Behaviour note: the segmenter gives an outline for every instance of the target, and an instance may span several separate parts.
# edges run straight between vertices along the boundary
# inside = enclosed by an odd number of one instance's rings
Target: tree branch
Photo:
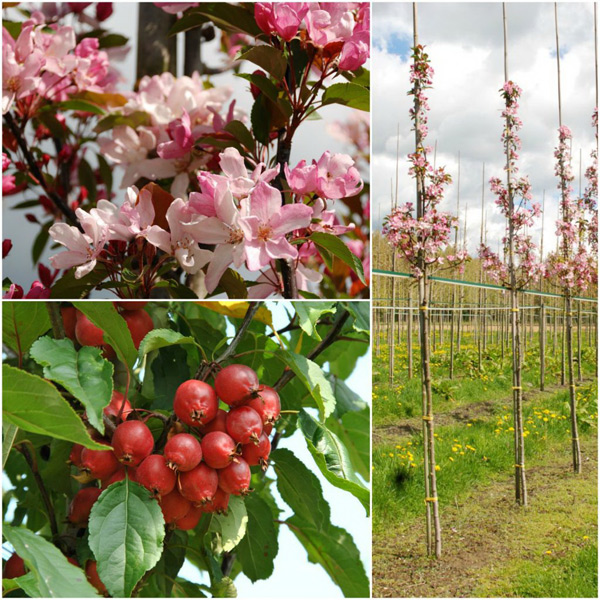
[[[227,360],[234,355],[236,349],[246,332],[260,306],[260,302],[250,302],[243,320],[228,348],[218,357],[214,363],[210,364],[202,364],[196,373],[195,378],[203,381],[207,379],[216,366]]]
[[[345,308],[336,317],[332,327],[319,344],[308,353],[307,357],[311,360],[320,354],[337,340],[342,329],[350,314]],[[278,391],[283,387],[296,375],[292,370],[286,370],[282,375],[278,381],[274,384],[273,388]]]
[[[66,201],[48,187],[43,175],[28,147],[26,142],[22,134],[10,113],[5,113],[4,119],[11,132],[14,136],[22,152],[32,174],[49,197],[62,214],[74,225],[82,232],[82,228],[74,212],[68,205]]]
[[[52,326],[53,331],[55,339],[64,339],[66,336],[59,303],[57,302],[45,302]]]

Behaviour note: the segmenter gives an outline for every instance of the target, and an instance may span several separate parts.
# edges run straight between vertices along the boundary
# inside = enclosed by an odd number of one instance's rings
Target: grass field
[[[382,344],[374,356],[373,525],[373,588],[375,597],[445,596],[498,597],[597,597],[597,386],[595,380],[595,353],[585,347],[582,354],[582,380],[578,392],[583,464],[583,474],[573,475],[571,467],[568,390],[560,385],[560,361],[558,355],[548,357],[546,391],[539,392],[539,356],[537,346],[529,344],[524,365],[524,414],[527,472],[530,506],[520,509],[514,502],[514,470],[510,360],[508,352],[502,362],[497,348],[488,348],[478,372],[476,345],[467,337],[455,364],[456,379],[448,380],[448,347],[438,348],[433,358],[438,489],[444,548],[440,561],[428,559],[425,554],[423,477],[420,406],[420,383],[418,377],[406,380],[406,347],[396,346],[395,384],[389,387],[387,346]],[[415,372],[418,376],[418,348],[415,343]]]

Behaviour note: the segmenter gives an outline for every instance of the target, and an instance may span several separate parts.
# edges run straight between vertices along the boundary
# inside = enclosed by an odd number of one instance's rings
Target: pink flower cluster
[[[44,14],[35,11],[29,20],[24,22],[20,33],[16,41],[4,27],[3,30],[3,86],[2,109],[3,115],[10,110],[15,101],[32,98],[44,98],[54,101],[64,101],[72,94],[88,91],[100,93],[111,90],[116,82],[116,74],[110,67],[107,53],[99,49],[98,39],[90,37],[77,42],[73,28],[67,25],[46,25]],[[47,32],[48,27],[54,31]]]
[[[491,191],[496,195],[496,203],[506,220],[506,233],[503,239],[505,255],[509,254],[510,238],[509,233],[512,229],[514,265],[517,289],[523,288],[532,280],[545,274],[545,267],[537,253],[537,247],[531,236],[526,233],[527,228],[532,227],[535,219],[541,215],[540,203],[532,203],[531,186],[527,177],[518,177],[518,152],[522,146],[517,132],[522,128],[522,122],[518,115],[518,101],[522,92],[521,88],[511,81],[507,81],[499,91],[506,105],[501,114],[505,124],[502,137],[507,163],[505,170],[509,173],[510,181],[507,187],[499,177],[491,177],[490,182]],[[481,244],[479,254],[483,267],[491,278],[502,285],[508,286],[511,282],[509,267],[488,246]]]
[[[327,196],[304,203],[300,192],[291,204],[282,204],[282,193],[269,183],[278,175],[278,169],[267,169],[259,163],[250,173],[237,149],[228,148],[218,157],[222,175],[201,171],[196,178],[201,191],[190,193],[187,201],[181,198],[174,199],[166,213],[167,229],[156,224],[152,194],[146,187],[140,192],[134,187],[128,188],[126,202],[119,208],[104,199],[88,212],[78,208],[76,213],[83,231],[61,222],[50,227],[50,235],[54,241],[66,247],[67,251],[54,255],[50,260],[53,267],[60,269],[75,268],[75,277],[80,278],[92,271],[98,262],[110,261],[110,243],[144,241],[163,252],[165,257],[174,257],[185,272],[202,276],[202,268],[208,265],[204,282],[206,294],[214,291],[226,269],[232,265],[239,268],[243,265],[252,272],[261,271],[257,285],[250,290],[252,298],[282,290],[275,267],[275,260],[282,259],[297,261],[297,276],[300,289],[306,289],[308,282],[320,280],[320,275],[304,268],[298,248],[303,246],[291,242],[303,242],[312,231],[325,231],[336,234],[344,233],[351,228],[336,226],[334,213],[325,210]],[[337,199],[341,189],[353,191],[362,186],[362,181],[356,181],[351,158],[341,155],[328,156],[323,159],[330,171],[317,178],[314,193],[319,189],[334,191]],[[199,246],[215,246],[212,251]]]
[[[230,120],[244,118],[235,108],[235,101],[231,102],[225,116],[220,115],[232,91],[224,86],[205,89],[201,78],[196,72],[190,77],[185,76],[177,78],[168,72],[150,77],[144,77],[139,81],[138,91],[124,94],[128,99],[127,104],[117,110],[126,119],[145,114],[147,124],[135,126],[125,124],[111,130],[110,137],[98,139],[99,145],[106,158],[126,169],[120,187],[125,188],[132,185],[141,177],[154,181],[173,178],[170,189],[174,196],[184,198],[197,170],[206,167],[213,157],[212,152],[203,152],[201,147],[195,149],[195,143],[199,138],[222,131]]]
[[[558,188],[561,194],[560,205],[560,217],[558,221],[556,234],[560,239],[560,251],[548,257],[548,269],[550,274],[555,277],[560,287],[569,291],[584,291],[589,285],[597,280],[597,260],[596,251],[589,252],[585,242],[587,227],[587,220],[584,213],[584,199],[577,201],[572,197],[573,188],[571,184],[574,179],[572,167],[571,146],[572,135],[570,129],[565,126],[561,126],[558,131],[559,135],[559,143],[554,153],[556,160],[555,174],[559,177]],[[593,226],[592,222],[592,240],[594,240]]]
[[[408,92],[415,97],[415,108],[410,108],[410,116],[417,134],[417,150],[408,156],[410,163],[409,173],[416,179],[423,210],[421,216],[415,217],[413,204],[409,202],[402,204],[387,217],[384,223],[383,232],[391,245],[400,251],[402,255],[410,264],[413,274],[418,278],[423,276],[423,267],[433,267],[437,265],[458,266],[467,259],[467,251],[455,249],[455,254],[443,254],[448,245],[451,233],[458,225],[458,219],[448,213],[438,211],[437,207],[443,198],[445,186],[451,182],[451,178],[442,167],[434,168],[429,162],[427,156],[431,149],[423,145],[427,132],[427,112],[429,108],[424,90],[431,87],[433,72],[423,46],[418,46],[413,49],[413,61],[410,78],[413,88]]]
[[[370,8],[369,3],[323,2],[276,2],[264,3],[260,2],[255,4],[255,16],[256,22],[263,32],[270,36],[276,36],[287,42],[298,36],[301,30],[305,31],[308,40],[316,47],[330,54],[339,55],[339,70],[355,71],[366,62],[370,53]]]

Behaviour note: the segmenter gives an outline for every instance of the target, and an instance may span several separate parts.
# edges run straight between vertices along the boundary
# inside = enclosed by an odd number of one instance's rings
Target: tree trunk
[[[575,380],[573,354],[573,345],[572,308],[572,300],[568,290],[565,299],[566,321],[566,336],[569,389],[571,421],[573,469],[575,473],[581,473],[581,454],[578,434],[577,413],[577,404]]]
[[[136,76],[138,80],[146,75],[157,75],[167,71],[177,75],[177,41],[176,36],[168,37],[168,33],[177,20],[177,16],[168,14],[150,2],[143,2],[138,5],[138,15],[137,61]]]
[[[545,306],[543,302],[540,307],[540,314],[539,339],[540,371],[540,391],[544,391],[545,385],[545,354],[546,332],[546,321]]]

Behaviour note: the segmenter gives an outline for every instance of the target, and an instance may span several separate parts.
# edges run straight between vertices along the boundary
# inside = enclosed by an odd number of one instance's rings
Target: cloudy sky
[[[503,105],[498,91],[504,82],[502,8],[501,3],[439,3],[419,2],[418,7],[419,42],[427,47],[435,73],[433,87],[429,92],[430,104],[428,144],[433,146],[437,140],[437,165],[444,165],[453,178],[441,208],[456,212],[457,194],[458,152],[461,157],[460,208],[461,228],[464,224],[464,210],[467,203],[467,240],[469,250],[474,253],[479,242],[483,161],[485,165],[487,182],[491,176],[503,177],[504,159],[500,139],[502,128],[500,115]],[[557,142],[558,114],[554,3],[507,3],[509,77],[523,89],[520,113],[523,122],[520,173],[530,177],[534,199],[541,201],[545,189],[545,251],[554,249],[558,193],[553,154]],[[383,218],[390,210],[390,184],[395,179],[397,143],[400,149],[399,202],[414,201],[414,182],[409,176],[406,155],[414,149],[414,136],[408,114],[412,98],[408,96],[410,48],[413,34],[411,3],[374,3],[373,8],[373,50],[372,55],[373,89],[373,217],[376,229],[380,229]],[[595,144],[591,116],[595,103],[594,26],[593,3],[563,3],[558,6],[560,44],[563,123],[571,128],[573,135],[574,170],[578,175],[580,148],[583,153],[583,173],[590,162],[589,155]],[[486,182],[485,197],[488,243],[496,250],[504,229],[504,224]],[[533,232],[539,239],[542,220]]]

